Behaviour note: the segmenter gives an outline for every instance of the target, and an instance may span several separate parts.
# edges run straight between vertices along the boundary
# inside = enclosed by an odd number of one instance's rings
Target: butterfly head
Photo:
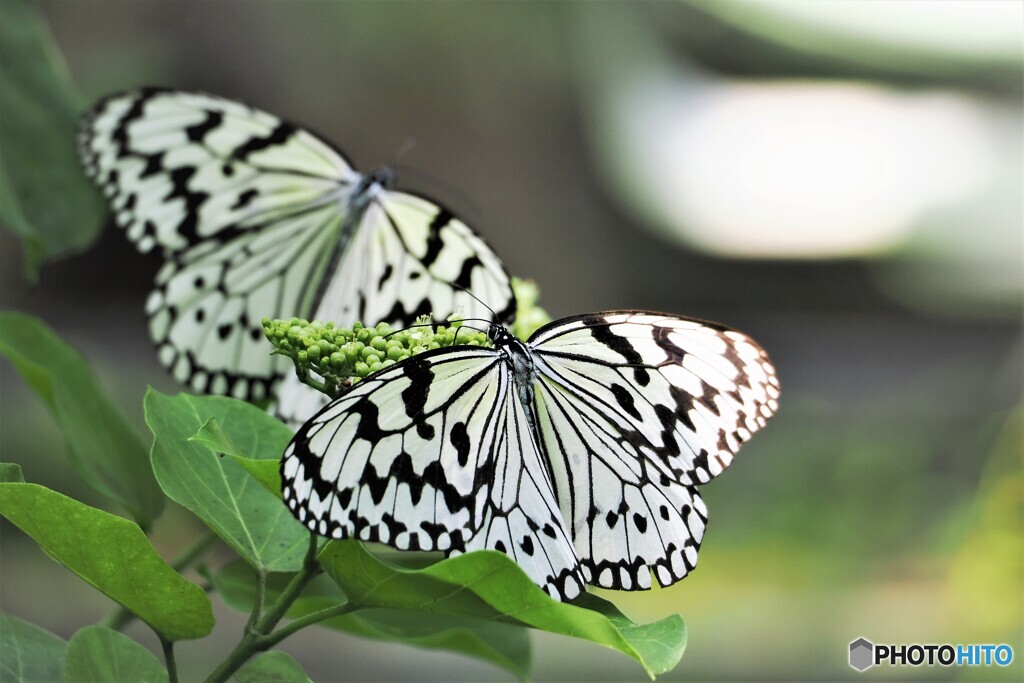
[[[504,326],[494,323],[488,329],[487,336],[489,341],[496,347],[502,347],[511,345],[517,340]]]
[[[389,167],[383,165],[368,175],[362,176],[350,195],[344,199],[353,210],[361,210],[378,198],[383,190],[391,189],[395,179],[395,172]]]
[[[369,182],[379,185],[386,189],[391,189],[394,185],[396,174],[393,168],[386,166],[381,166],[374,170],[368,177]]]

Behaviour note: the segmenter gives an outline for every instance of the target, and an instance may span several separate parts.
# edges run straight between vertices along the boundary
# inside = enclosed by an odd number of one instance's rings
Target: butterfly
[[[424,352],[368,376],[305,423],[288,446],[281,463],[284,500],[295,517],[322,536],[380,542],[402,549],[443,551],[450,554],[485,548],[504,552],[553,597],[569,601],[584,591],[584,584],[625,590],[650,589],[653,575],[662,587],[678,581],[694,568],[708,517],[697,488],[727,469],[738,449],[776,411],[779,387],[774,368],[763,349],[748,336],[720,325],[652,311],[612,311],[559,319],[540,328],[524,343],[496,323],[487,329],[491,347],[463,346]]]
[[[502,319],[511,319],[516,304],[504,266],[483,239],[445,208],[424,197],[392,190],[393,173],[385,167],[365,176],[355,171],[343,153],[303,128],[239,102],[201,93],[148,88],[107,97],[83,117],[79,137],[79,154],[87,173],[105,193],[117,222],[141,252],[160,251],[166,259],[146,304],[150,331],[161,361],[178,380],[198,390],[257,401],[270,396],[289,367],[288,359],[270,355],[260,320],[296,316],[328,320],[386,322],[404,327],[421,315],[431,313],[442,319],[458,311],[470,316],[484,312],[462,289],[471,289],[496,304]],[[291,375],[285,389],[317,398]]]

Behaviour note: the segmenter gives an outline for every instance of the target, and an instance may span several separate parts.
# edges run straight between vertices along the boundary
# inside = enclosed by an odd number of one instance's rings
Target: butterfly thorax
[[[357,214],[384,191],[393,187],[395,179],[395,171],[386,165],[375,169],[372,173],[362,176],[351,192],[347,201],[350,208]]]
[[[538,378],[538,372],[535,365],[530,347],[525,343],[519,340],[505,328],[495,323],[488,330],[488,338],[512,368],[517,395],[529,414],[532,406],[534,395],[534,384]]]

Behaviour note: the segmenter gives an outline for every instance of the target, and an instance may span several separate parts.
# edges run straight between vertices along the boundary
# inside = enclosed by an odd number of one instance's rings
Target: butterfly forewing
[[[325,536],[384,542],[401,549],[444,550],[460,549],[482,524],[490,482],[485,474],[493,468],[494,446],[501,427],[497,406],[508,379],[501,362],[493,352],[483,349],[467,349],[438,354],[424,354],[386,369],[361,382],[306,423],[289,446],[282,461],[285,503],[311,529]]]
[[[420,315],[431,314],[442,319],[448,315],[439,312],[458,312],[467,317],[490,318],[492,314],[465,290],[470,290],[482,301],[493,302],[499,320],[510,320],[514,315],[515,303],[508,277],[501,262],[480,237],[448,211],[424,199],[404,192],[382,192],[365,208],[360,227],[326,287],[314,317],[323,320],[385,321],[400,326],[410,325]],[[295,376],[288,376],[281,385],[277,415],[296,427],[327,402],[326,396],[309,391]],[[357,299],[351,296],[352,291],[359,291]]]
[[[495,308],[500,321],[510,320],[514,314],[514,302],[508,277],[500,261],[481,238],[448,211],[424,199],[406,193],[391,191],[382,193],[366,207],[359,230],[327,287],[320,310],[340,313],[342,320],[383,321],[408,324],[419,316],[444,311],[464,311],[467,316],[492,316],[481,304],[464,290],[468,289]],[[357,286],[361,294],[357,300],[345,294]]]
[[[634,312],[610,312],[563,319],[538,330],[530,340],[544,381],[565,388],[566,397],[578,397],[577,406],[581,412],[598,414],[606,421],[614,440],[643,455],[683,484],[703,484],[727,468],[739,446],[764,425],[777,407],[778,383],[774,369],[764,351],[746,335],[718,325],[656,313]]]
[[[554,596],[569,600],[582,592],[582,575],[552,492],[546,468],[524,407],[516,398],[511,371],[495,350],[466,348],[427,352],[372,375],[330,405],[302,427],[286,451],[282,463],[284,501],[302,522],[321,535],[384,542],[401,549],[440,550],[451,553],[484,548],[500,550],[514,558],[531,578]]]
[[[209,95],[156,89],[147,89],[112,96],[102,101],[84,118],[80,135],[80,153],[87,172],[106,193],[118,223],[144,252],[156,246],[173,253],[223,232],[295,212],[295,207],[320,202],[360,179],[338,152],[305,131],[270,114],[233,101]]]

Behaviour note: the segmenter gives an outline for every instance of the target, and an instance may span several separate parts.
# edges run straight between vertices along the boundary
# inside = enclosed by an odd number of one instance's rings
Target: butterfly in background
[[[197,390],[257,401],[273,395],[278,379],[288,374],[289,409],[302,397],[313,407],[322,407],[321,395],[297,382],[288,359],[270,354],[261,323],[262,318],[306,317],[324,320],[409,325],[422,313],[442,319],[460,310],[468,317],[485,312],[463,289],[471,289],[497,305],[500,320],[510,320],[516,307],[509,278],[500,260],[475,232],[444,208],[422,196],[390,190],[393,174],[386,168],[361,176],[339,150],[302,128],[247,105],[207,94],[148,88],[110,96],[99,103],[82,119],[78,149],[85,169],[107,197],[115,219],[142,253],[158,249],[166,259],[146,306],[159,358],[178,380]]]
[[[368,376],[302,426],[285,452],[281,466],[284,500],[298,520],[322,536],[381,542],[400,549],[437,550],[450,554],[488,547],[509,554],[533,580],[555,598],[572,600],[588,585],[627,590],[650,589],[653,575],[662,587],[678,581],[694,568],[708,513],[696,489],[727,469],[739,447],[776,411],[780,385],[766,353],[749,336],[719,325],[654,312],[614,311],[564,318],[541,327],[524,344],[497,323],[487,331],[493,348],[466,346],[424,352]]]

